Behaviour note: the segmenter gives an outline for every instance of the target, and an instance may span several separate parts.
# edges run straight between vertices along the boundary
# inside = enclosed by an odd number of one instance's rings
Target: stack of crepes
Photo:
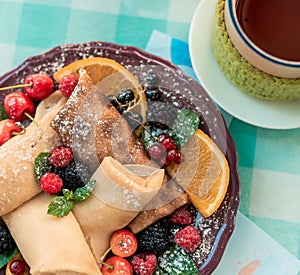
[[[163,169],[156,168],[150,162],[142,144],[132,132],[115,108],[107,104],[103,94],[93,92],[94,86],[87,73],[83,69],[80,74],[79,81],[71,97],[67,101],[58,90],[40,103],[37,109],[35,118],[40,128],[34,123],[29,125],[25,134],[15,137],[0,147],[0,214],[8,226],[22,255],[30,267],[30,274],[101,274],[97,261],[109,246],[109,238],[113,232],[131,223],[133,231],[138,231],[144,228],[152,222],[170,213],[180,206],[188,202],[188,196],[175,185],[173,192],[178,194],[166,206],[162,205],[157,209],[145,209],[146,205],[150,205],[154,197],[158,197],[158,192],[166,178]],[[74,205],[73,210],[66,217],[60,218],[47,214],[47,210],[51,197],[42,193],[34,177],[34,160],[40,152],[48,152],[61,143],[71,146],[74,152],[75,159],[88,163],[93,172],[91,178],[96,180],[95,189],[87,200]],[[132,164],[127,166],[123,164]]]

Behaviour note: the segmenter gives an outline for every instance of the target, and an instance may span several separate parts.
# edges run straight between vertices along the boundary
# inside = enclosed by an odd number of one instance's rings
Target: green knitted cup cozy
[[[213,29],[212,40],[212,44],[215,56],[218,63],[225,76],[241,90],[253,96],[273,101],[299,99],[300,97],[300,78],[295,79],[276,77],[261,71],[252,65],[242,57],[232,43],[226,30],[224,19],[224,10],[225,0],[218,0],[216,8],[215,20]]]

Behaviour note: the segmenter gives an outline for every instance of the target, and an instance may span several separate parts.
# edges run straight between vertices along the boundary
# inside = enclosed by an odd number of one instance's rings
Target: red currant
[[[161,142],[161,143],[165,148],[168,151],[172,150],[177,148],[176,144],[172,138],[168,137],[164,139]]]
[[[35,110],[35,106],[33,102],[28,96],[21,92],[12,92],[5,97],[4,102],[4,108],[10,118],[16,121],[21,121],[26,119],[27,118],[26,113],[30,115],[31,116],[34,114]]]
[[[22,129],[16,125],[15,121],[11,119],[5,119],[0,122],[0,146],[6,142],[11,138],[13,137],[14,133],[18,133],[22,131]]]
[[[37,100],[41,100],[47,97],[52,93],[54,89],[54,85],[53,81],[48,75],[44,74],[33,74],[28,76],[25,80],[25,84],[31,84],[31,86],[25,87],[24,86],[24,91],[26,95],[27,95],[31,98]]]
[[[26,263],[22,260],[16,260],[12,261],[9,267],[11,273],[15,275],[22,275],[25,271],[26,267]]]
[[[76,76],[72,75],[67,75],[62,78],[60,83],[59,84],[59,89],[64,96],[68,98],[72,93],[78,82],[78,78]]]
[[[184,159],[184,155],[180,152],[174,149],[170,150],[167,154],[167,159],[171,161],[173,161],[177,164],[178,164],[182,163]]]
[[[148,153],[151,159],[155,161],[159,161],[160,162],[161,160],[166,158],[166,151],[164,147],[161,143],[154,143],[156,144],[152,144],[148,149]]]

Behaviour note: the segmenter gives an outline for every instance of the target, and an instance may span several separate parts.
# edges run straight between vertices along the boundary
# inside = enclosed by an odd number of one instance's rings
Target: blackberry
[[[175,109],[175,108],[168,104],[162,102],[156,101],[149,101],[148,104],[148,109],[146,115],[146,117],[147,121],[151,121],[155,123],[156,124],[158,128],[162,128],[163,129],[167,127],[165,126],[171,127],[176,119],[178,114],[178,110]]]
[[[16,244],[12,236],[11,235],[9,230],[7,226],[2,219],[1,221],[0,219],[0,254],[4,254],[8,255],[9,254],[16,248]]]
[[[56,168],[55,173],[59,175],[63,181],[63,188],[68,189],[74,192],[78,188],[82,187],[87,183],[90,178],[90,172],[87,166],[82,163],[78,162],[75,163],[74,159],[70,164],[70,165],[64,168]]]
[[[169,224],[165,222],[167,221],[161,220],[160,220],[155,223],[151,225],[147,228],[137,234],[137,236],[139,247],[141,251],[148,252],[152,251],[156,254],[158,254],[164,251],[170,247],[171,246],[171,242],[169,238]]]

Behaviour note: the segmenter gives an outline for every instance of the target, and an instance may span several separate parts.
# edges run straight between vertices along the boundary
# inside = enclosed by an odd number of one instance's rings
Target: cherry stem
[[[104,262],[102,262],[102,265],[106,266],[108,269],[112,271],[114,268],[114,266],[106,263]]]
[[[112,246],[107,249],[97,262],[99,265],[103,265],[102,264],[112,268],[111,271],[113,268],[113,266],[109,265],[104,262],[104,260],[108,254],[112,249],[114,247],[120,245],[122,245],[123,242],[122,241],[119,243],[113,244]]]
[[[32,83],[27,83],[29,84],[22,84],[9,86],[5,87],[1,87],[0,90],[1,91],[12,89],[27,87],[33,86],[32,85]]]
[[[17,122],[15,123],[18,128],[22,129],[22,130],[21,132],[13,131],[12,130],[11,135],[15,136],[20,135],[22,135],[26,133],[26,128],[19,122]]]
[[[40,140],[42,136],[42,130],[40,126],[36,120],[29,114],[26,112],[24,112],[24,115],[30,119],[34,124],[35,122],[35,124],[39,130],[40,132],[40,136],[39,134],[38,140]],[[31,146],[33,147],[36,143],[35,143]]]

